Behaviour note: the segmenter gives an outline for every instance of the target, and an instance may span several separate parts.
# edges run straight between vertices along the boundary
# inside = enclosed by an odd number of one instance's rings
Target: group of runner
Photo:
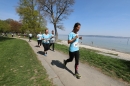
[[[55,38],[53,29],[51,34],[48,33],[48,29],[46,29],[44,34],[41,34],[41,31],[37,36],[38,40],[37,38],[39,48],[41,45],[42,44],[44,48],[44,55],[46,56],[47,55],[47,51],[50,49],[51,51],[50,47],[53,46],[52,51],[54,51],[54,48]]]
[[[72,31],[68,36],[68,44],[70,44],[69,49],[69,58],[68,59],[63,61],[63,62],[66,67],[67,63],[72,62],[75,57],[75,75],[78,79],[79,78],[81,77],[79,73],[78,72],[79,59],[80,55],[79,52],[79,48],[78,43],[79,39],[82,39],[82,37],[79,37],[78,32],[80,29],[81,24],[79,23],[75,23],[75,24]],[[41,34],[41,31],[37,36],[38,46],[40,47],[42,44],[44,48],[44,54],[46,57],[47,54],[48,49],[49,51],[51,44],[53,46],[52,50],[54,51],[54,49],[55,37],[53,29],[51,34],[48,33],[48,29],[46,29],[44,34]]]

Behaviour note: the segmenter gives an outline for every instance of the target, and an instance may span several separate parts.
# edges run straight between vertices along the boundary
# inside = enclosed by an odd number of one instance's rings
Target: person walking
[[[32,33],[30,31],[29,36],[29,42],[31,42],[32,37]]]
[[[42,36],[42,42],[44,49],[44,56],[47,56],[47,52],[49,49],[50,38],[50,34],[48,34],[48,29],[46,29],[44,34]]]
[[[52,29],[52,33],[49,35],[51,36],[50,43],[50,48],[52,46],[52,52],[53,50],[54,52],[54,48],[55,38],[54,31]],[[51,49],[50,49],[50,50],[51,50]]]
[[[79,48],[78,43],[79,39],[82,39],[82,37],[79,37],[78,32],[80,29],[81,24],[79,23],[75,23],[73,30],[68,36],[68,44],[70,44],[69,49],[69,59],[65,60],[64,59],[64,63],[65,67],[68,62],[72,62],[74,57],[75,59],[75,76],[79,79],[81,77],[79,73],[78,72],[79,58],[80,54],[79,56]]]
[[[14,36],[13,32],[12,34],[12,38]]]
[[[40,48],[42,41],[42,36],[41,31],[37,36],[38,47]]]

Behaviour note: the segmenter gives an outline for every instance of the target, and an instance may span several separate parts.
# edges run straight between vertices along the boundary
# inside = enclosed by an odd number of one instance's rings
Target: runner
[[[13,32],[12,34],[12,38],[14,36]]]
[[[42,41],[42,36],[41,31],[37,36],[38,47],[40,48]]]
[[[29,38],[29,42],[31,42],[32,36],[31,32],[30,31]]]
[[[53,50],[54,52],[54,48],[55,38],[54,31],[52,29],[52,34],[50,34],[51,38],[50,43],[50,48],[52,46],[52,52]],[[51,50],[51,49],[50,49],[50,50]]]
[[[64,59],[64,63],[65,67],[68,62],[72,62],[74,57],[75,59],[75,76],[79,79],[81,77],[79,73],[78,72],[79,58],[79,50],[78,43],[79,39],[82,39],[82,37],[79,37],[77,32],[81,29],[80,28],[81,24],[79,23],[75,23],[73,30],[68,36],[68,44],[70,44],[69,51],[69,59],[65,60]]]
[[[49,43],[50,39],[50,34],[48,34],[48,29],[46,29],[45,32],[46,33],[42,35],[42,42],[44,49],[44,56],[47,56],[47,52],[49,49],[49,45],[50,41]]]

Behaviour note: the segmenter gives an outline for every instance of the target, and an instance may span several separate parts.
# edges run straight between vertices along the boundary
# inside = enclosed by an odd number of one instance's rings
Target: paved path
[[[28,42],[28,39],[23,39],[27,41],[32,48],[36,54],[38,58],[39,59],[46,70],[48,75],[50,76],[48,77],[54,81],[52,82],[58,86],[129,86],[124,83],[114,79],[110,77],[105,75],[98,71],[94,68],[88,65],[80,63],[79,68],[79,72],[81,75],[82,76],[81,79],[77,79],[77,78],[73,76],[74,70],[74,61],[70,63],[67,64],[67,68],[64,68],[63,61],[63,60],[68,58],[68,55],[64,55],[64,54],[57,51],[54,52],[49,50],[48,53],[47,57],[46,58],[43,54],[43,47],[36,47],[37,43],[37,42],[32,40],[31,42]]]

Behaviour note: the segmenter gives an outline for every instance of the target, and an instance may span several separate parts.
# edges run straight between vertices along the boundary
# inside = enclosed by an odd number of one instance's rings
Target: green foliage
[[[22,21],[22,29],[21,30],[22,32],[29,31],[36,34],[37,33],[38,33],[46,28],[43,28],[46,26],[41,26],[44,24],[40,24],[42,23],[40,22],[45,23],[43,22],[42,21],[44,20],[42,16],[40,16],[40,14],[38,10],[37,11],[36,7],[37,9],[36,0],[21,0],[19,1],[19,5],[17,9],[18,10],[16,10],[20,17]]]
[[[6,32],[10,31],[10,26],[6,21],[0,20],[0,32]]]
[[[0,32],[20,32],[21,26],[22,24],[19,22],[12,19],[8,19],[4,20],[0,20]]]

